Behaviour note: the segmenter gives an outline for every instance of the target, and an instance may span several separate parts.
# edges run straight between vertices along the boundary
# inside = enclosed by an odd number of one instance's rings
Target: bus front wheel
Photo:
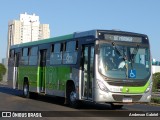
[[[123,105],[116,105],[112,103],[111,104],[111,108],[114,109],[122,109]]]

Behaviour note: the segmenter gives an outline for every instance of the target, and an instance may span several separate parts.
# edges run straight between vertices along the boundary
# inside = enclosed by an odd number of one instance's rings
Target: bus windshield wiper
[[[122,56],[123,60],[125,62],[126,74],[127,79],[128,77],[128,69],[127,56],[122,52],[118,49],[114,42],[112,42],[112,45],[113,47],[120,56]]]
[[[131,52],[129,52],[130,56],[129,54],[130,58],[129,57],[131,64],[131,66],[132,70],[133,69],[133,65],[135,57],[136,56],[139,49],[139,44],[137,44],[137,48],[136,46],[131,54]]]
[[[127,59],[126,55],[120,51],[117,47],[113,41],[112,44],[113,47],[119,55],[123,57],[123,60],[126,61]]]
[[[136,56],[139,49],[139,44],[137,44],[136,48],[134,48],[133,52],[131,54],[131,61],[134,61],[135,57]]]

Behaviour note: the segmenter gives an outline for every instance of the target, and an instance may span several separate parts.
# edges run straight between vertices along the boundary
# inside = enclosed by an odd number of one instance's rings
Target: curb
[[[158,103],[149,103],[149,105],[156,106],[160,106],[160,104]]]
[[[8,85],[8,82],[2,81],[0,81],[0,85]]]

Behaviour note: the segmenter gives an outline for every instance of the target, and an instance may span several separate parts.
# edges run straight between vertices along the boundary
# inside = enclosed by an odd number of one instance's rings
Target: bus
[[[77,107],[81,101],[90,101],[96,103],[110,103],[112,108],[122,108],[124,104],[144,103],[148,103],[151,99],[152,83],[151,60],[151,56],[149,40],[147,35],[143,34],[128,32],[124,31],[108,30],[89,30],[91,31],[77,32],[66,35],[42,40],[25,43],[14,45],[10,47],[8,77],[13,83],[13,89],[23,90],[23,95],[27,98],[34,94],[40,94],[52,96],[57,96],[64,97],[67,103],[72,107]]]

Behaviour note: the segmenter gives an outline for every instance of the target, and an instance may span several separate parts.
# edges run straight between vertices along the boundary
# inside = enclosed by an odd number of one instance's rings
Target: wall
[[[153,74],[157,72],[160,72],[160,66],[158,66],[152,65],[152,72]]]

